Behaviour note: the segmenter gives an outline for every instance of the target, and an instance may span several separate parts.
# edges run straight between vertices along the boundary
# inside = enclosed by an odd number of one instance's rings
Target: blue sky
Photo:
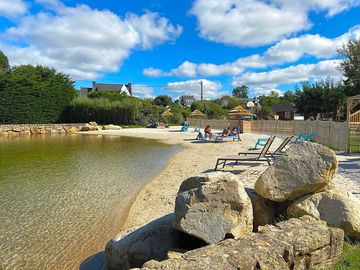
[[[143,97],[151,97],[161,94],[167,94],[175,98],[188,93],[199,97],[200,91],[199,79],[204,81],[206,98],[214,98],[230,93],[235,86],[244,84],[250,87],[250,96],[266,94],[273,90],[281,92],[294,89],[295,84],[305,80],[319,80],[329,76],[336,80],[342,79],[336,68],[338,61],[335,51],[349,40],[360,38],[360,0],[303,0],[299,1],[279,0],[184,0],[180,1],[168,0],[117,0],[100,1],[88,0],[0,0],[0,48],[9,58],[11,65],[16,65],[29,63],[47,65],[69,74],[76,82],[76,87],[89,86],[93,80],[106,83],[133,83],[135,95]]]

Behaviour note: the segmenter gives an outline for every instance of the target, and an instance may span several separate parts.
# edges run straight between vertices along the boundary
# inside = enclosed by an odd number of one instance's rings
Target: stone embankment
[[[109,130],[120,130],[122,127],[113,124],[102,126],[99,125],[95,122],[90,122],[85,124],[83,123],[59,124],[20,124],[4,125],[0,125],[0,136],[21,136],[19,135],[25,136],[41,134],[72,134],[77,133],[80,131],[86,131]]]
[[[255,185],[255,190],[245,189],[241,181],[241,174],[237,175],[225,172],[212,172],[187,179],[181,185],[176,198],[174,212],[147,225],[109,242],[106,248],[107,267],[112,270],[133,268],[147,270],[215,269],[219,270],[240,269],[249,270],[260,269],[328,269],[341,258],[344,236],[351,238],[360,238],[360,200],[350,194],[334,189],[333,178],[337,171],[338,163],[334,152],[326,147],[315,143],[307,142],[294,145],[271,165],[258,179]]]
[[[77,133],[84,124],[14,124],[12,125],[0,125],[0,136],[17,136],[24,135],[51,134],[66,134]]]

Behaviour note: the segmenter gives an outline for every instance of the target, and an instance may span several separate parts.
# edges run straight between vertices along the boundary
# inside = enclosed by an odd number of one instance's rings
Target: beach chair
[[[222,168],[224,168],[226,164],[227,161],[235,161],[237,166],[239,161],[244,162],[267,162],[269,166],[273,160],[272,156],[270,155],[269,157],[268,151],[273,142],[275,138],[275,136],[271,136],[259,154],[255,155],[247,155],[243,156],[239,155],[232,155],[221,157],[220,156],[217,160],[216,165],[214,170],[216,171],[218,167],[218,166],[222,165]]]
[[[229,133],[228,138],[233,139],[234,142],[236,138],[238,141],[241,141],[240,136],[240,131],[237,127],[236,129],[236,133],[234,134],[230,134]]]
[[[207,141],[205,135],[201,132],[199,132],[199,138],[197,140],[206,142]]]
[[[183,125],[185,126],[182,126],[180,131],[182,132],[186,132],[188,130],[189,126],[187,125]]]
[[[297,136],[294,142],[295,143],[302,141],[309,141],[315,138],[316,136],[316,132],[311,132],[307,135],[301,135]]]
[[[283,151],[285,148],[290,142],[293,138],[293,136],[287,136],[274,152],[272,152],[268,151],[268,154],[274,158],[277,156],[281,155],[286,151]],[[255,149],[257,150],[251,150],[240,152],[239,151],[238,155],[257,155],[261,153],[261,150]]]
[[[257,145],[258,146],[264,147],[266,143],[268,140],[268,138],[259,138],[256,143],[254,147],[256,149],[257,149]]]

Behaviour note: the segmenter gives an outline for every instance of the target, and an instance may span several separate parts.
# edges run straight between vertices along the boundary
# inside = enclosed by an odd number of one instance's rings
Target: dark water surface
[[[42,269],[78,269],[80,263],[87,257],[104,249],[105,244],[118,233],[124,220],[124,216],[131,201],[139,190],[166,166],[169,159],[180,147],[170,146],[153,141],[122,137],[87,135],[38,136],[15,138],[0,138],[0,269]]]

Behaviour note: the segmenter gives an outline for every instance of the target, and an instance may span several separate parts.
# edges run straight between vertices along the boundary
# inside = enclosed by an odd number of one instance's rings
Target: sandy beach
[[[143,225],[155,219],[163,216],[173,211],[176,194],[181,183],[189,177],[203,173],[213,171],[218,156],[236,154],[240,151],[253,148],[258,138],[263,138],[269,136],[265,134],[241,134],[241,141],[235,141],[228,139],[222,143],[208,142],[201,142],[194,140],[197,134],[191,130],[187,132],[179,132],[180,127],[172,127],[167,129],[124,129],[117,131],[105,131],[87,132],[87,133],[112,136],[126,136],[151,139],[155,139],[168,144],[178,144],[182,146],[183,150],[174,155],[170,160],[165,170],[144,187],[135,200],[131,207],[126,221],[123,228],[124,231]],[[339,170],[334,180],[335,187],[351,192],[360,198],[360,156],[337,153],[339,164]],[[227,165],[223,170],[232,172],[240,175],[244,185],[253,189],[254,184],[258,177],[268,166],[266,163],[248,163],[245,165]],[[271,148],[273,151],[280,144],[285,137],[280,135],[275,140]]]

